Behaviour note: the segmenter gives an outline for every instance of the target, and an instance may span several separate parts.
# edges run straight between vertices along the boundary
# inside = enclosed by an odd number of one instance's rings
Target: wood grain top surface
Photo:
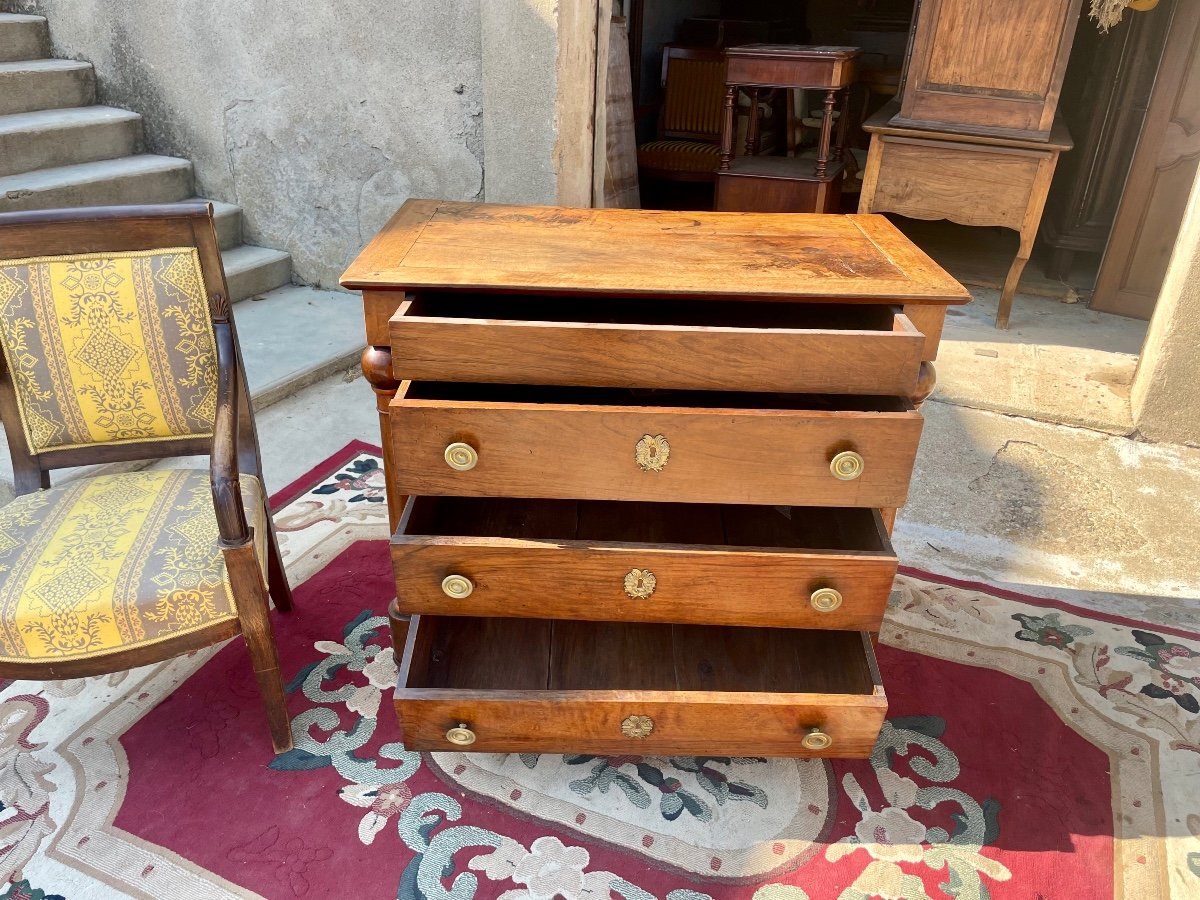
[[[961,304],[971,299],[967,291],[882,216],[686,212],[513,206],[436,200],[408,200],[344,273],[340,284],[355,290],[456,289],[507,292],[720,298]]]

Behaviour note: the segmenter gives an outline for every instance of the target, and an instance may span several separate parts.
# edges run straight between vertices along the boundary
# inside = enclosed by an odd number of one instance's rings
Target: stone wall
[[[84,59],[95,64],[101,102],[143,113],[149,151],[193,160],[199,195],[239,204],[245,209],[246,241],[290,251],[300,280],[333,287],[345,266],[402,201],[411,196],[473,199],[482,196],[483,176],[480,3],[488,0],[362,0],[339,4],[271,0],[7,0],[11,11],[37,13],[48,17],[55,56]]]

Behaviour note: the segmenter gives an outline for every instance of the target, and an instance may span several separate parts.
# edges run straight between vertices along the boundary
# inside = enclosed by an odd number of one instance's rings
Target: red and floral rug
[[[276,619],[297,737],[295,751],[274,759],[242,642],[115,676],[54,683],[13,682],[0,693],[0,843],[6,898],[399,898],[403,900],[601,900],[851,900],[855,898],[1130,898],[1200,897],[1200,636],[912,572],[901,575],[879,653],[890,700],[889,720],[869,762],[783,761],[762,758],[420,754],[403,749],[389,701],[395,675],[383,614],[391,593],[380,458],[369,445],[355,443],[276,497],[277,518],[298,609]]]

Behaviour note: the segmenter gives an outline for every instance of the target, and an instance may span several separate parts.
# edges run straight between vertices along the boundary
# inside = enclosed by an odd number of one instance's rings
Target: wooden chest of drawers
[[[888,707],[872,648],[898,563],[888,537],[895,511],[905,500],[946,305],[967,301],[965,291],[880,216],[753,215],[531,208],[410,200],[345,273],[343,285],[364,291],[368,344],[363,367],[377,394],[384,445],[397,597],[390,611],[400,675],[395,704],[409,749],[664,754],[867,756]]]

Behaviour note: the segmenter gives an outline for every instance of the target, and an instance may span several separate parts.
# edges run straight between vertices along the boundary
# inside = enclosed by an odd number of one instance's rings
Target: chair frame
[[[656,140],[686,140],[720,146],[721,132],[719,128],[715,133],[668,130],[664,128],[667,98],[669,64],[672,59],[724,62],[724,52],[721,48],[693,47],[668,44],[662,46],[660,84],[662,94],[659,104],[656,132]],[[643,177],[680,182],[702,182],[715,183],[717,172],[690,172],[646,167],[640,170]]]
[[[269,618],[269,596],[280,611],[290,611],[293,605],[265,490],[263,496],[267,534],[267,576],[265,584],[242,501],[238,475],[244,471],[262,480],[261,454],[210,203],[193,203],[35,211],[0,214],[0,258],[8,259],[192,247],[197,250],[214,331],[217,375],[217,406],[212,437],[183,437],[176,440],[95,444],[85,447],[30,453],[20,422],[16,392],[9,366],[0,350],[0,413],[12,457],[16,494],[23,495],[50,487],[49,471],[64,467],[198,455],[209,456],[213,500],[221,548],[237,608],[237,618],[147,646],[114,651],[90,658],[0,663],[0,678],[51,680],[106,674],[170,659],[243,634],[267,715],[276,754],[292,749],[292,737],[278,655]]]

